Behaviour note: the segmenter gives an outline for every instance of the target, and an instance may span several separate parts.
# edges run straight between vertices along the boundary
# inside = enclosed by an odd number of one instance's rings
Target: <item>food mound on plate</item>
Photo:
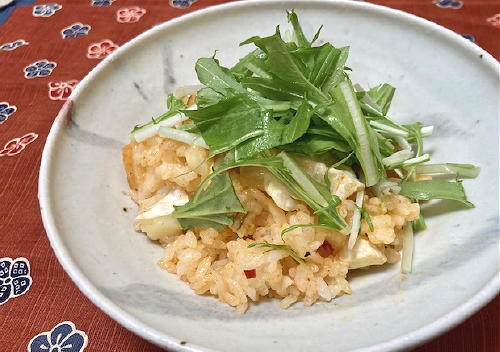
[[[132,130],[130,143],[123,148],[123,159],[132,197],[140,209],[134,227],[164,247],[164,254],[157,265],[188,283],[197,294],[211,294],[244,314],[251,301],[258,301],[263,297],[279,297],[281,307],[286,308],[300,300],[307,306],[351,292],[346,276],[349,270],[399,262],[403,273],[411,272],[414,232],[426,228],[419,202],[435,199],[451,199],[471,208],[458,177],[476,177],[480,169],[468,164],[429,164],[430,156],[423,151],[423,138],[432,134],[433,127],[417,123],[402,125],[390,119],[387,114],[396,89],[386,83],[366,90],[349,79],[350,68],[346,66],[348,47],[337,48],[329,43],[314,46],[319,30],[311,41],[306,38],[295,13],[291,11],[287,16],[292,28],[281,35],[279,28],[269,37],[252,37],[241,44],[254,44],[256,48],[230,68],[223,67],[215,57],[198,59],[195,67],[201,87],[182,87],[167,97],[168,112]],[[454,180],[432,179],[435,174],[453,176]]]

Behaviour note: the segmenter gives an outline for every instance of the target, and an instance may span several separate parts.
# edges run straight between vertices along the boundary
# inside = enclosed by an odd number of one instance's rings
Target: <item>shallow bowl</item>
[[[480,48],[443,27],[399,11],[359,2],[309,0],[305,1],[254,1],[230,3],[189,14],[153,28],[123,46],[97,66],[77,87],[55,121],[44,149],[40,174],[39,197],[44,224],[52,246],[62,265],[83,293],[120,324],[157,345],[180,351],[241,351],[392,351],[415,345],[453,326],[481,307],[498,292],[498,62]],[[391,109],[393,119],[402,122],[417,121],[434,125],[436,129],[427,146],[433,152],[433,161],[474,163],[483,169],[478,179],[464,181],[470,199],[477,207],[468,211],[444,202],[428,204],[423,211],[428,217],[428,229],[416,236],[414,271],[405,278],[399,273],[399,264],[349,275],[354,293],[310,307],[297,304],[287,310],[280,310],[277,301],[270,300],[254,305],[242,317],[212,297],[195,295],[185,283],[154,265],[163,250],[131,227],[137,209],[127,195],[128,188],[121,160],[121,147],[128,142],[130,127],[165,112],[165,96],[179,86],[197,83],[194,68],[195,60],[202,56],[211,56],[216,48],[223,65],[231,65],[249,49],[237,44],[252,35],[269,35],[277,24],[287,28],[285,10],[294,8],[298,12],[307,34],[311,35],[320,24],[324,24],[321,38],[338,46],[350,45],[350,65],[353,80],[367,87],[386,81],[398,89]]]

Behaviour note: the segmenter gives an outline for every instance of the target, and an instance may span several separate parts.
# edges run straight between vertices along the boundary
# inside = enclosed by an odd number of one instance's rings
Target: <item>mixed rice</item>
[[[239,219],[239,226],[229,226],[222,230],[197,227],[184,231],[168,217],[156,217],[148,218],[147,214],[163,199],[173,195],[180,199],[191,198],[200,183],[211,171],[213,163],[206,149],[157,136],[153,136],[141,142],[132,142],[123,148],[123,157],[133,200],[139,205],[139,215],[135,225],[137,230],[145,233],[164,247],[164,257],[157,262],[160,267],[186,281],[197,294],[209,294],[234,307],[241,313],[246,311],[250,301],[257,301],[263,297],[275,297],[281,300],[280,307],[286,308],[299,300],[310,306],[317,301],[329,301],[339,295],[352,293],[346,277],[349,270],[399,261],[402,244],[401,234],[406,223],[419,218],[419,205],[400,195],[390,194],[377,197],[369,187],[366,191],[362,205],[369,213],[374,227],[371,231],[365,219],[361,220],[360,233],[352,250],[347,249],[347,235],[325,228],[298,228],[289,232],[282,238],[281,231],[291,225],[315,223],[316,216],[306,204],[295,198],[265,169],[257,167],[240,167],[230,172],[236,193],[247,213]],[[331,180],[331,192],[343,200],[338,207],[339,213],[350,227],[355,209],[355,194],[365,187],[347,167],[339,169],[329,168],[323,163],[302,158],[299,163],[310,175],[320,181],[326,169]],[[263,247],[247,247],[255,241],[289,245],[306,263],[299,264],[284,251],[270,251]]]

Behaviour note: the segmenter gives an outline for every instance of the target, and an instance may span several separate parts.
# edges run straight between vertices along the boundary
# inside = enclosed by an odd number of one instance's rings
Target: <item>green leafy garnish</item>
[[[198,196],[193,197],[189,202],[181,206],[175,206],[175,210],[172,215],[177,218],[183,229],[199,226],[204,227],[212,227],[218,229],[223,229],[225,225],[232,225],[234,214],[246,212],[236,195],[229,175],[226,173],[215,177],[205,191],[200,192]]]
[[[480,168],[470,164],[447,163],[443,164],[425,164],[417,166],[416,172],[420,174],[426,174],[431,175],[435,174],[450,175],[457,177],[467,177],[474,178],[478,176],[480,171]]]
[[[200,58],[196,63],[195,68],[199,81],[208,87],[225,96],[229,92],[233,91],[236,93],[246,93],[245,89],[241,85],[229,71],[223,69],[219,64],[218,60],[211,58]]]
[[[420,214],[418,219],[412,222],[413,229],[415,232],[425,230],[427,227],[425,220],[422,214]]]
[[[194,196],[195,200],[200,195],[205,184],[221,173],[237,167],[252,166],[260,166],[266,168],[284,184],[288,187],[293,194],[310,206],[317,216],[319,220],[319,224],[338,231],[345,229],[346,225],[343,219],[338,213],[336,207],[340,204],[340,200],[337,196],[330,194],[329,190],[326,186],[315,181],[304,171],[300,167],[287,153],[281,152],[278,156],[260,155],[253,158],[237,160],[234,153],[228,153],[223,163],[216,168],[213,173],[208,176],[203,180]]]
[[[286,15],[293,28],[292,41],[285,42],[278,27],[273,35],[266,37],[255,36],[244,41],[241,45],[253,44],[257,47],[230,69],[222,67],[216,58],[200,58],[196,64],[196,70],[199,79],[206,87],[199,91],[198,110],[184,112],[192,119],[210,149],[211,156],[235,149],[237,159],[249,158],[274,148],[302,154],[317,159],[329,153],[346,156],[353,153],[350,163],[359,166],[368,187],[385,178],[385,169],[381,159],[392,154],[396,143],[392,138],[396,136],[402,137],[421,145],[421,137],[410,127],[401,126],[391,121],[387,116],[395,90],[391,85],[384,83],[365,91],[359,89],[356,93],[346,73],[347,47],[337,48],[329,43],[314,47],[313,43],[319,33],[310,42],[305,36],[296,13],[290,10]],[[408,169],[406,180],[414,177],[416,166],[428,159],[417,153],[417,159],[396,166]]]
[[[374,227],[370,215],[366,209],[362,207],[360,207],[356,204],[354,204],[356,208],[360,211],[361,217],[365,220],[368,225],[370,231],[374,231]]]
[[[258,166],[268,168],[283,168],[283,163],[280,157],[266,156],[258,156],[254,158],[250,158],[239,160],[235,160],[235,152],[232,153],[228,153],[222,163],[215,168],[214,171],[203,180],[195,193],[194,198],[197,198],[203,191],[204,186],[214,178],[223,173],[227,171],[238,167],[251,166]]]
[[[296,14],[293,10],[291,11],[287,11],[287,13],[288,21],[292,24],[295,38],[297,42],[298,47],[307,48],[311,47],[311,44],[307,39],[304,34]]]
[[[260,106],[256,103],[248,98],[245,94],[238,94],[221,100],[215,104],[196,110],[186,110],[185,113],[193,120],[205,141],[210,146],[210,155],[215,155],[229,150],[235,148],[239,144],[247,140],[264,134],[264,123],[261,114]]]
[[[318,217],[318,224],[340,231],[345,230],[346,224],[342,217],[338,213],[336,208],[340,203],[340,199],[336,196],[331,194],[326,186],[318,183],[314,180],[304,171],[298,165],[287,153],[282,152],[278,155],[283,159],[283,168],[270,167],[268,170],[290,189],[295,195],[306,203],[314,212]]]
[[[186,108],[185,104],[179,99],[175,98],[173,94],[169,94],[167,98],[167,105],[168,111],[162,115],[156,118],[152,118],[150,122],[140,125],[135,125],[130,133],[132,134],[148,126],[157,124],[179,113],[181,110]]]
[[[217,103],[223,99],[224,99],[224,96],[213,89],[209,87],[205,87],[205,88],[200,89],[197,94],[196,99],[197,107],[201,109]]]
[[[305,261],[292,249],[289,246],[285,245],[273,244],[266,241],[261,243],[255,242],[248,245],[248,248],[257,247],[255,246],[270,248],[270,249],[264,252],[268,252],[274,250],[279,250],[287,252],[289,255],[291,257],[300,264],[305,264]]]
[[[386,116],[390,107],[395,92],[395,88],[388,84],[385,83],[372,88],[368,91],[368,95],[375,103],[380,109],[381,116]]]
[[[330,226],[318,224],[295,224],[297,225],[292,225],[282,230],[281,235],[282,241],[283,239],[285,234],[298,228],[322,228],[331,230],[332,229]]]
[[[454,182],[439,180],[425,180],[427,181],[403,182],[401,184],[401,189],[400,194],[412,199],[419,200],[444,199],[457,201],[472,209],[474,205],[468,201],[462,184],[462,181],[458,180]]]
[[[377,140],[362,112],[350,81],[346,80],[330,91],[332,96],[337,103],[329,106],[332,113],[328,115],[327,120],[349,143],[353,149],[363,171],[367,186],[371,186],[377,183],[383,176],[383,166],[381,160],[379,148]]]
[[[183,227],[204,226],[221,228],[232,223],[233,215],[244,210],[235,194],[227,171],[236,167],[256,166],[265,168],[287,187],[292,194],[310,207],[318,218],[317,223],[289,226],[283,233],[305,226],[323,227],[346,233],[347,225],[336,209],[341,200],[330,192],[329,179],[319,183],[298,165],[293,154],[299,154],[335,167],[345,164],[349,165],[366,187],[378,187],[387,182],[387,177],[396,177],[401,184],[401,194],[415,201],[434,199],[449,199],[457,201],[469,207],[473,206],[466,198],[461,181],[449,182],[440,180],[416,181],[419,175],[451,175],[455,177],[477,177],[480,168],[467,164],[428,164],[431,155],[424,153],[424,138],[432,133],[433,127],[417,123],[401,125],[391,119],[389,112],[396,89],[387,82],[365,89],[349,80],[352,69],[346,66],[349,47],[335,47],[332,43],[314,44],[321,32],[321,26],[311,40],[307,39],[296,12],[287,10],[287,18],[291,28],[282,36],[279,26],[267,37],[253,36],[239,45],[253,45],[251,51],[230,68],[223,67],[215,56],[197,59],[195,70],[199,80],[204,86],[196,95],[197,110],[190,110],[171,94],[168,98],[168,111],[163,115],[133,129],[135,140],[140,142],[156,133],[169,117],[171,123],[188,119],[179,129],[200,135],[209,149],[209,157],[217,156],[219,161],[210,175],[203,180],[191,201],[173,212]],[[372,231],[373,225],[370,216],[364,208],[358,209]],[[415,229],[426,228],[422,217],[412,223]]]
[[[351,158],[352,157],[354,152],[352,152],[347,155],[347,156],[333,164],[332,166],[333,168],[337,168],[337,167],[347,163]]]
[[[264,152],[272,148],[291,143],[301,137],[306,131],[308,127],[312,113],[312,108],[304,101],[298,108],[295,114],[287,124],[280,121],[276,121],[272,116],[270,112],[267,112],[262,119],[263,125],[262,127],[264,132],[262,136],[248,140],[236,147],[236,152],[239,158],[243,158],[250,157],[258,153]]]

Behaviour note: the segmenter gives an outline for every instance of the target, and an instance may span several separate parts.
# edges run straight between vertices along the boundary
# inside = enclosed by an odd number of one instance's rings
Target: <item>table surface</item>
[[[32,337],[41,342],[56,325],[66,334],[71,333],[74,340],[73,352],[79,352],[86,343],[89,351],[159,351],[159,349],[119,325],[93,305],[75,286],[59,264],[48,242],[40,217],[37,196],[38,173],[43,146],[54,117],[77,83],[110,52],[127,41],[155,25],[189,12],[224,2],[220,0],[54,0],[58,4],[29,0],[14,0],[11,4],[0,8],[0,232],[2,239],[0,254],[0,274],[10,258],[27,258],[15,260],[11,266],[18,268],[17,288],[11,292],[2,291],[7,285],[0,286],[0,351],[26,351]],[[376,0],[372,2],[415,14],[454,30],[485,49],[498,59],[500,55],[500,2],[496,0]],[[499,296],[470,318],[450,331],[419,347],[414,351],[500,351],[499,326],[500,300]],[[0,6],[9,1],[0,0]]]

